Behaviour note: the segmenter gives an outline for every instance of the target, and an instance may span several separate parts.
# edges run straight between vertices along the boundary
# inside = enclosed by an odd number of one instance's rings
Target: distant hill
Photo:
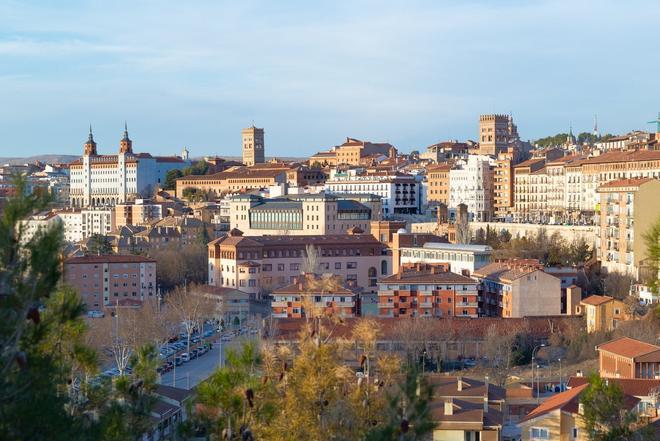
[[[68,163],[80,157],[79,156],[73,155],[46,154],[44,155],[38,155],[26,157],[0,157],[0,164],[6,164],[8,163],[14,165],[18,164],[33,163],[38,161],[51,164],[56,163]]]

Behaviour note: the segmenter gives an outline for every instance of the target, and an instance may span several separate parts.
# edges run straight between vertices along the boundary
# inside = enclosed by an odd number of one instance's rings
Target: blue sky
[[[660,109],[660,61],[657,37],[660,12],[659,1],[356,1],[66,1],[0,0],[0,157],[52,153],[79,154],[86,138],[87,124],[92,123],[100,152],[115,152],[127,119],[135,150],[163,154],[176,153],[185,145],[193,155],[240,155],[240,129],[253,123],[265,128],[267,156],[307,155],[339,143],[347,136],[393,143],[405,152],[442,140],[476,138],[479,113],[512,113],[525,140],[567,130],[571,122],[575,131],[590,131],[597,112],[601,130],[615,133],[652,127],[646,124]]]

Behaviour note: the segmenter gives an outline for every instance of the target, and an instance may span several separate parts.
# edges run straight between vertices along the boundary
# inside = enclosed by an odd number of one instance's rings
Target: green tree
[[[181,170],[177,169],[172,169],[167,172],[164,184],[163,184],[165,189],[172,190],[176,188],[176,179],[177,179],[184,176]]]
[[[89,239],[87,245],[87,252],[92,255],[105,255],[113,253],[112,247],[110,241],[108,237],[100,234],[93,234]]]
[[[581,417],[589,439],[594,441],[625,440],[633,439],[635,425],[637,421],[637,417],[633,410],[626,409],[623,392],[616,382],[603,379],[596,373],[592,373],[589,378],[589,384],[580,397],[580,402],[583,406],[583,413]]]
[[[649,229],[643,236],[647,250],[648,264],[649,269],[645,272],[650,275],[648,283],[653,293],[658,294],[660,287],[660,280],[657,278],[660,270],[660,217]]]

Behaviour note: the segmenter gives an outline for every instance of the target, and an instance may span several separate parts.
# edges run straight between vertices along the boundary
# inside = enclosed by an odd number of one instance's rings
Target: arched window
[[[382,260],[381,265],[381,275],[385,276],[386,275],[388,274],[388,269],[387,262],[386,260]]]
[[[369,285],[370,287],[374,287],[377,286],[377,271],[375,267],[370,267],[368,271]]]

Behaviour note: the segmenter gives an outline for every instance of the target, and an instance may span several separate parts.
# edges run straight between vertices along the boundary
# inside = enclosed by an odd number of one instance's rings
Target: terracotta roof
[[[296,294],[307,293],[316,294],[321,292],[310,288],[308,281],[303,281],[305,282],[291,284],[276,290],[271,294]],[[340,286],[335,289],[330,291],[324,292],[324,295],[337,295],[352,296],[356,294],[348,288]]]
[[[660,379],[633,379],[611,378],[607,381],[612,381],[620,386],[624,394],[625,394],[637,397],[646,397],[651,395],[656,389],[660,389]],[[583,376],[579,377],[570,377],[567,385],[570,389],[588,383],[589,379]]]
[[[211,181],[215,180],[219,181],[231,179],[246,178],[263,178],[274,177],[286,172],[285,169],[267,169],[269,168],[255,170],[245,167],[240,167],[236,169],[224,171],[209,175],[188,175],[177,179],[177,181],[182,180],[207,180]]]
[[[645,183],[654,180],[651,178],[634,178],[630,179],[622,179],[608,182],[600,186],[599,188],[627,187],[639,186]]]
[[[506,393],[504,389],[492,383],[486,383],[483,381],[471,378],[455,376],[449,376],[437,374],[431,374],[426,377],[433,388],[433,393],[434,397],[448,397],[475,398],[483,398],[487,394],[489,401],[504,400]],[[458,391],[458,384],[459,378],[462,384],[462,390]]]
[[[600,350],[630,358],[634,358],[654,352],[660,351],[660,346],[657,346],[627,337],[622,337],[596,346],[597,350]]]
[[[90,255],[86,256],[69,258],[64,261],[65,264],[84,264],[101,263],[99,264],[108,263],[140,263],[155,262],[157,261],[143,256],[133,255]]]
[[[613,298],[608,296],[592,295],[584,299],[580,302],[588,305],[597,306],[608,302],[612,300],[613,300]]]
[[[496,406],[489,406],[488,412],[484,412],[483,403],[476,403],[458,399],[452,399],[452,415],[445,415],[445,401],[434,401],[429,405],[429,409],[432,419],[438,424],[436,429],[453,430],[481,430],[482,427],[489,428],[493,428],[501,426],[503,422],[503,416]]]
[[[288,246],[303,246],[309,244],[318,246],[329,245],[355,245],[353,244],[377,246],[380,249],[386,247],[371,234],[346,234],[342,235],[326,235],[274,236],[233,236],[229,235],[215,240],[209,243],[209,246],[214,245],[238,245],[263,246],[273,246],[277,245]]]
[[[156,156],[155,158],[157,162],[168,163],[184,163],[184,162],[180,157],[176,156]]]
[[[540,271],[538,267],[522,265],[514,265],[502,262],[494,262],[474,271],[473,275],[479,277],[500,281],[512,281],[536,271]]]
[[[615,162],[634,162],[641,161],[660,160],[660,151],[650,150],[638,150],[634,151],[613,151],[604,153],[599,156],[594,157],[585,162],[585,164],[595,164]]]
[[[567,410],[572,412],[577,407],[579,395],[587,388],[588,384],[584,384],[560,393],[549,398],[544,402],[533,410],[520,421],[522,422],[539,417],[557,409]],[[563,409],[566,407],[570,407],[570,409]]]
[[[534,165],[540,162],[544,162],[546,158],[534,158],[527,160],[518,164],[513,167],[515,168],[519,168],[528,167],[532,165]]]

